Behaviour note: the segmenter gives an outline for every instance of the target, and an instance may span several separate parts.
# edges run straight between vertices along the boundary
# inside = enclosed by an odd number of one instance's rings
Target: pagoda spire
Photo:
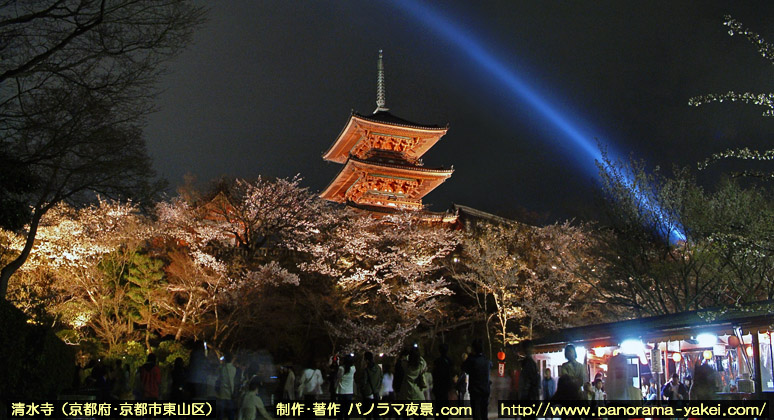
[[[383,50],[379,49],[379,55],[377,65],[377,99],[376,101],[377,107],[373,114],[375,114],[381,111],[387,111],[390,109],[386,107],[385,90],[384,70],[383,57]]]

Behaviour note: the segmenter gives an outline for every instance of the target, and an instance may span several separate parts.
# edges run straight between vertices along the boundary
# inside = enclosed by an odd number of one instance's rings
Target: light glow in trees
[[[495,320],[497,336],[502,347],[532,337],[534,327],[556,328],[562,326],[570,316],[575,314],[580,300],[588,289],[574,273],[578,257],[569,250],[582,245],[586,233],[582,228],[566,224],[535,227],[517,223],[507,224],[484,224],[465,233],[461,256],[454,265],[455,276],[463,290],[476,299],[485,319],[488,333],[491,320]],[[513,323],[517,324],[518,328],[512,328]]]

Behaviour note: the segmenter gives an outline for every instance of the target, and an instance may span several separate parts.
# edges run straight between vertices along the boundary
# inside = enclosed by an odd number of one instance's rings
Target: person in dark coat
[[[519,386],[518,399],[521,400],[535,401],[539,400],[540,388],[540,377],[537,365],[532,357],[533,351],[533,345],[530,339],[522,342],[521,347],[525,357],[521,363],[521,372],[519,376]]]
[[[188,376],[182,357],[177,357],[174,362],[172,370],[170,374],[171,380],[169,394],[170,400],[176,401],[185,400],[187,397],[187,393],[186,384]]]
[[[689,400],[689,392],[683,383],[680,382],[678,373],[674,373],[671,380],[662,386],[661,394],[664,400],[674,401]]]
[[[491,383],[489,378],[491,367],[491,363],[483,354],[483,341],[480,339],[475,339],[472,343],[472,353],[465,361],[463,365],[463,369],[468,375],[468,387],[473,415],[473,420],[487,420],[488,416],[488,407]]]
[[[394,372],[393,383],[394,394],[397,396],[400,391],[404,376],[402,361],[407,358],[409,353],[408,348],[404,348],[401,352],[396,360],[394,368]]]
[[[449,394],[453,387],[452,374],[452,363],[448,356],[449,345],[443,342],[439,347],[440,356],[434,361],[432,372],[433,382],[433,386],[432,390],[435,401],[444,404],[448,404],[449,400]],[[448,416],[440,416],[436,417],[440,420],[448,419]]]

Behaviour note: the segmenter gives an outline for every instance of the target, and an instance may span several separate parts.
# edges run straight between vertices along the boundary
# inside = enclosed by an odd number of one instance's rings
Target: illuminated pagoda
[[[392,115],[386,108],[383,57],[380,49],[377,68],[377,109],[370,115],[363,115],[353,112],[348,122],[331,147],[322,155],[325,160],[345,165],[336,177],[320,195],[321,198],[377,213],[391,213],[397,210],[423,211],[423,217],[446,222],[455,218],[447,213],[437,214],[424,211],[422,198],[452,175],[453,169],[423,167],[422,156],[447,132],[448,128],[414,123]]]

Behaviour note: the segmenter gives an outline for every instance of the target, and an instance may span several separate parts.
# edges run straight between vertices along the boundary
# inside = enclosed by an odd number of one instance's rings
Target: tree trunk
[[[177,331],[175,335],[175,341],[180,341],[181,333],[182,335],[182,330],[187,320],[188,312],[190,303],[190,299],[188,305],[186,305],[186,309],[183,314],[183,316],[179,325]]]
[[[148,352],[152,351],[151,347],[149,343],[149,338],[151,325],[151,321],[149,318],[146,325],[145,340],[146,348]]]
[[[10,277],[25,263],[32,249],[40,221],[44,212],[41,208],[35,208],[33,212],[28,233],[27,233],[24,247],[19,255],[13,260],[4,266],[0,272],[0,298],[5,299],[7,294],[7,290]]]

